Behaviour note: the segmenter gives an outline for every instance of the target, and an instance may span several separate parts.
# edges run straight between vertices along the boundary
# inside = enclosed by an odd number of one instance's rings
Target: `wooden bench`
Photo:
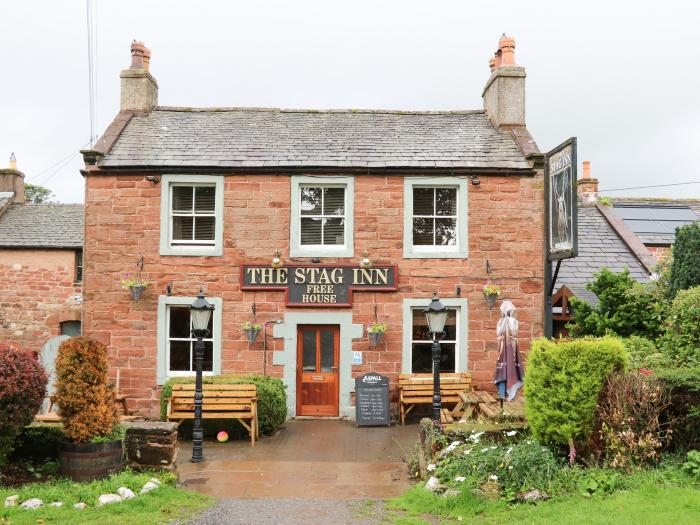
[[[40,423],[60,423],[61,419],[56,410],[55,396],[51,395],[52,396],[45,396],[45,401],[47,408],[46,412],[43,412],[35,415],[34,420]],[[132,415],[128,407],[126,395],[116,395],[115,401],[119,413],[119,417],[120,421],[132,421],[138,419],[142,419],[140,416]]]
[[[401,425],[405,425],[405,418],[414,407],[419,404],[433,404],[433,375],[428,373],[422,374],[400,374],[399,379],[399,389],[400,397],[399,401]],[[460,393],[472,391],[471,374],[465,373],[440,373],[440,389],[442,404],[448,404],[461,405]],[[448,423],[450,418],[449,411],[443,410],[442,416]]]
[[[238,419],[250,434],[251,446],[255,446],[255,441],[259,434],[257,410],[257,389],[255,385],[249,384],[204,384],[203,389],[203,397],[202,418],[207,419]],[[194,384],[174,384],[172,388],[172,395],[168,400],[167,419],[181,422],[186,419],[194,419]]]

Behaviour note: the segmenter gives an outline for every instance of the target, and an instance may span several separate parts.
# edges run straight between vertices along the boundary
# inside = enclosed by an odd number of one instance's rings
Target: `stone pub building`
[[[137,41],[131,45],[132,65],[121,73],[121,110],[93,150],[84,151],[86,188],[83,331],[108,345],[113,375],[120,374],[120,390],[139,413],[157,417],[159,388],[169,377],[194,374],[189,305],[201,287],[215,307],[204,365],[207,374],[266,374],[282,378],[287,386],[289,415],[354,417],[354,377],[372,371],[390,376],[394,390],[398,373],[430,372],[430,343],[423,311],[435,290],[449,310],[442,362],[443,371],[470,371],[477,387],[491,388],[496,359],[495,327],[500,311],[488,308],[481,290],[489,278],[501,287],[501,296],[517,305],[522,347],[543,333],[543,191],[542,158],[525,125],[525,69],[515,64],[514,40],[504,35],[490,64],[491,72],[483,92],[484,109],[465,111],[295,110],[259,108],[202,108],[157,106],[158,84],[149,70],[150,51]],[[120,284],[126,274],[140,275],[151,283],[138,302]],[[240,327],[247,321],[266,324],[268,335],[250,344]],[[383,342],[370,347],[366,327],[376,321],[389,326]]]

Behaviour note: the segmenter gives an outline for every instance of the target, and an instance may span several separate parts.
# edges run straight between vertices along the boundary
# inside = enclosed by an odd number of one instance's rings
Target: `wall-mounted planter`
[[[130,286],[129,289],[133,300],[135,301],[139,301],[143,294],[146,288],[145,286]]]
[[[250,343],[251,344],[255,342],[260,331],[260,328],[247,328],[243,330],[245,333],[249,344]]]
[[[498,298],[498,294],[484,294],[485,300],[486,298],[487,305],[489,309],[492,309],[495,304],[495,303]]]
[[[382,341],[385,333],[383,332],[368,332],[368,336],[369,342],[371,347],[377,347]]]

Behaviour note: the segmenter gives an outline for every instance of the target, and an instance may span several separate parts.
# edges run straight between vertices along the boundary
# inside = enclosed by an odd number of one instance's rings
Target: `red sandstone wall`
[[[284,317],[284,292],[242,292],[239,288],[239,265],[268,263],[278,247],[287,263],[290,213],[290,185],[289,176],[227,176],[225,186],[224,251],[223,257],[159,257],[160,187],[145,180],[142,175],[91,175],[87,177],[86,211],[84,332],[102,341],[110,347],[112,366],[121,368],[121,392],[134,399],[133,405],[143,413],[157,414],[156,359],[156,305],[168,282],[174,282],[174,295],[194,295],[202,284],[208,295],[224,299],[222,355],[224,373],[261,372],[262,362],[262,339],[250,347],[239,329],[242,322],[251,318],[251,304],[255,299],[259,322]],[[364,351],[365,365],[353,367],[353,377],[371,370],[395,376],[401,369],[403,298],[429,298],[436,287],[442,297],[455,297],[456,285],[461,286],[461,296],[469,299],[468,365],[478,386],[491,387],[496,357],[495,328],[500,314],[497,307],[489,312],[482,294],[488,259],[504,297],[511,299],[519,310],[521,347],[526,351],[532,338],[542,336],[543,264],[543,193],[541,177],[481,177],[480,187],[469,186],[469,259],[402,259],[403,219],[403,177],[367,175],[355,178],[355,252],[358,259],[365,248],[375,264],[399,264],[399,292],[376,294],[379,319],[388,321],[389,329],[384,347],[371,351],[366,340],[354,342],[353,349]],[[140,256],[144,256],[144,275],[153,283],[139,303],[132,302],[128,292],[121,289],[120,280],[125,273],[134,272]],[[372,293],[354,293],[353,321],[366,324],[375,318]],[[281,376],[281,367],[269,366],[270,374]],[[275,341],[272,348],[282,349],[282,341]],[[335,259],[323,259],[325,265]]]
[[[672,249],[671,246],[652,246],[648,245],[646,246],[649,251],[655,258],[657,262],[661,262],[667,259],[671,254]]]
[[[19,343],[31,350],[39,352],[44,344],[49,338],[60,334],[60,322],[71,320],[79,320],[81,311],[80,300],[75,299],[82,294],[82,285],[74,282],[75,270],[75,252],[71,250],[28,250],[0,249],[0,340],[9,340]]]

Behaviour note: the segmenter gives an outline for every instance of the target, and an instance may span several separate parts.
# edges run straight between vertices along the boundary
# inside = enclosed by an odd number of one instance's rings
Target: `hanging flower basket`
[[[488,308],[492,309],[497,299],[500,295],[501,291],[499,286],[495,284],[490,281],[488,281],[483,289],[483,293],[487,303]]]
[[[242,327],[243,332],[245,333],[249,344],[251,344],[255,342],[259,333],[261,329],[261,325],[257,323],[245,322]]]
[[[134,301],[139,301],[148,286],[149,282],[145,280],[140,277],[132,277],[127,274],[127,277],[121,281],[122,287],[129,290]]]
[[[495,303],[498,298],[498,294],[484,294],[487,303],[488,309],[492,309],[495,304]]]
[[[387,330],[387,326],[386,323],[372,323],[368,329],[368,336],[369,342],[371,347],[377,347],[382,341]]]

